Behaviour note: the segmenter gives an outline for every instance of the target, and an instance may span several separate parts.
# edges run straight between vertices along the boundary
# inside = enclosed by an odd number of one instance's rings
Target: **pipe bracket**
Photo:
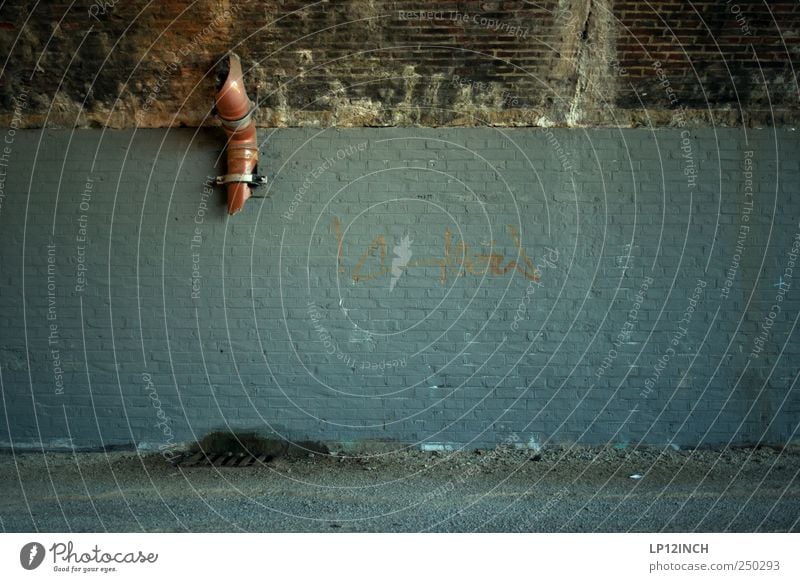
[[[256,174],[227,174],[216,177],[216,184],[221,185],[238,182],[241,183],[246,183],[254,187],[257,187],[267,183],[267,177]]]

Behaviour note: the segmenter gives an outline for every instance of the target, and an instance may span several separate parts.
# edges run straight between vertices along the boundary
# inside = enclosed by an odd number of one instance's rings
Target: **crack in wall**
[[[565,24],[565,39],[562,57],[566,62],[560,69],[570,71],[575,80],[564,118],[566,126],[573,127],[599,121],[600,111],[609,109],[608,104],[612,104],[616,97],[616,71],[612,70],[612,63],[616,63],[616,41],[614,31],[614,19],[611,9],[612,0],[575,0],[573,4],[573,18]]]
[[[576,70],[577,76],[573,96],[571,100],[569,110],[566,116],[566,122],[568,126],[574,126],[578,124],[583,116],[582,106],[583,96],[586,90],[588,83],[587,74],[587,63],[590,59],[589,49],[586,43],[589,38],[590,30],[590,25],[592,18],[592,10],[593,0],[587,2],[586,14],[583,24],[577,39],[577,51],[575,56]]]

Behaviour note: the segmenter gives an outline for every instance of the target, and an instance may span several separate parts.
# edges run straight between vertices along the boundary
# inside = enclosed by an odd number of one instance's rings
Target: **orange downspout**
[[[226,184],[227,194],[228,214],[233,215],[240,211],[248,198],[252,195],[251,188],[267,182],[265,178],[257,174],[258,150],[256,127],[253,119],[255,104],[248,98],[244,85],[240,58],[235,54],[230,52],[228,74],[215,96],[217,114],[221,120],[228,139],[227,144],[227,175],[217,177],[217,184]]]

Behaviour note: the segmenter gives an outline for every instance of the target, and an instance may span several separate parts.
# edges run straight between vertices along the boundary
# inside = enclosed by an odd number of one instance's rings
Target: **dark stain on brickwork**
[[[654,3],[658,11],[632,0],[615,1],[614,11],[621,25],[617,46],[618,57],[631,72],[632,87],[619,91],[616,102],[617,108],[632,109],[641,104],[651,110],[668,109],[668,99],[654,72],[653,62],[660,62],[681,104],[700,115],[706,110],[707,121],[725,125],[783,125],[797,121],[797,82],[792,71],[792,60],[797,57],[790,44],[784,46],[785,38],[795,37],[800,15],[796,3],[778,1],[770,4],[769,10],[750,2],[722,2],[706,0],[691,3],[675,2]],[[770,10],[777,20],[771,22]]]

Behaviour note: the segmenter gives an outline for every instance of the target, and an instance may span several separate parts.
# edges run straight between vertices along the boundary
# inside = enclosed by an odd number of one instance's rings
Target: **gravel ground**
[[[517,450],[447,453],[402,452],[360,457],[319,455],[277,459],[264,466],[248,468],[180,468],[171,465],[158,456],[132,453],[94,453],[0,454],[0,525],[3,531],[93,532],[98,531],[248,531],[271,532],[296,531],[431,531],[454,532],[485,531],[515,532],[736,531],[800,531],[800,448],[684,451],[593,449],[548,449],[539,453]]]

